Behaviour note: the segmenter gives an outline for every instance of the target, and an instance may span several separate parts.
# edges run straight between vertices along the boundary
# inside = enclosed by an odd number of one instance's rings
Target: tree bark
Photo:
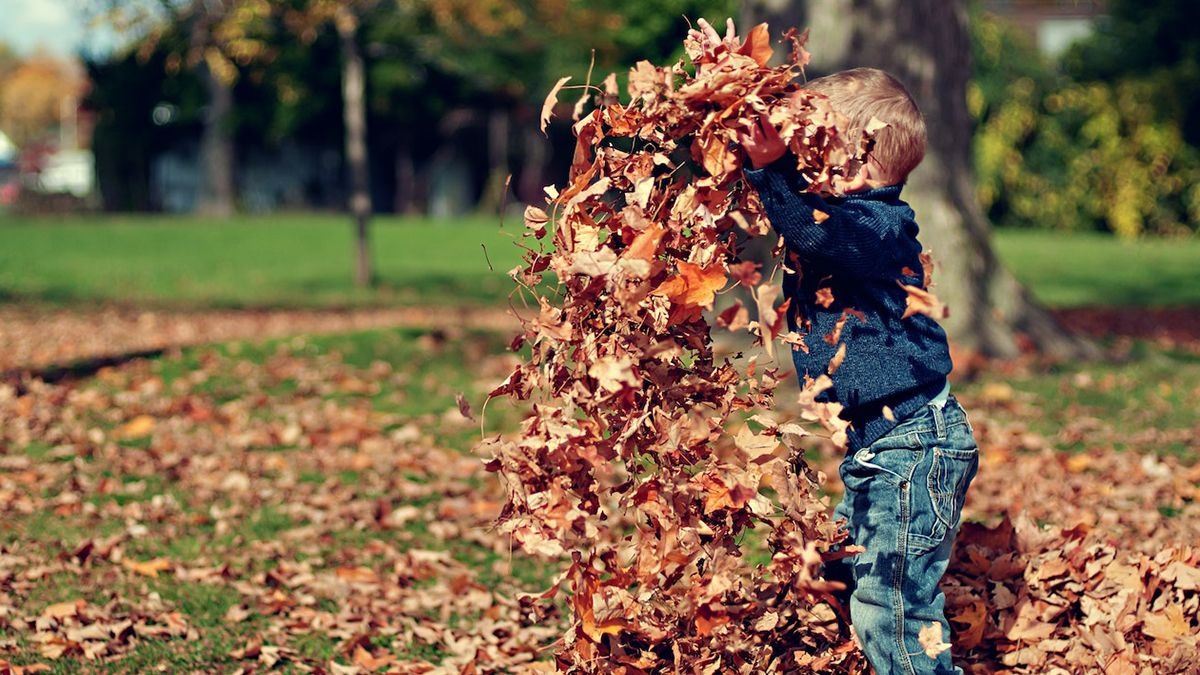
[[[345,151],[350,190],[349,207],[355,222],[356,256],[355,283],[361,287],[370,286],[374,281],[369,248],[368,231],[371,212],[371,203],[369,191],[369,171],[366,144],[365,77],[363,57],[357,41],[358,19],[348,8],[343,7],[337,18],[336,24],[340,40],[343,60],[343,114],[345,130]]]
[[[524,162],[518,182],[518,196],[521,201],[535,204],[544,198],[544,187],[547,183],[546,178],[547,165],[549,161],[548,150],[548,144],[545,137],[531,123],[524,127]]]
[[[402,139],[397,149],[395,158],[396,190],[394,209],[397,214],[406,215],[413,215],[418,212],[416,195],[417,189],[417,173],[410,145],[407,139]]]
[[[1061,359],[1093,356],[1098,352],[1093,344],[1069,333],[1045,309],[1036,304],[999,261],[991,245],[990,227],[975,195],[970,156],[973,121],[966,106],[966,89],[970,72],[966,3],[962,0],[746,0],[754,20],[767,8],[778,17],[781,1],[791,5],[786,23],[772,25],[773,35],[790,25],[811,28],[808,48],[813,56],[807,75],[811,77],[857,66],[878,67],[891,73],[905,84],[926,116],[930,140],[925,159],[909,178],[904,195],[916,211],[923,245],[932,252],[935,262],[934,291],[952,310],[944,325],[958,347],[987,356],[1008,357],[1018,355],[1025,339],[1042,352]]]
[[[488,133],[488,157],[489,171],[480,202],[479,208],[481,212],[488,213],[496,212],[503,207],[510,176],[510,169],[508,160],[509,150],[509,112],[507,108],[497,107],[489,112],[487,125]]]
[[[208,105],[204,116],[200,152],[202,175],[197,210],[200,214],[222,218],[232,216],[235,210],[236,190],[235,184],[236,153],[231,120],[234,107],[233,85],[214,72],[205,59],[206,53],[212,46],[211,24],[215,14],[202,8],[191,20],[190,48],[208,95]]]

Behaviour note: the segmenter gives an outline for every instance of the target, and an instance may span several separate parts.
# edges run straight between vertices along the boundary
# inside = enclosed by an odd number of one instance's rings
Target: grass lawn
[[[445,640],[473,640],[482,616],[516,623],[517,605],[493,597],[546,587],[548,569],[517,554],[490,527],[501,500],[500,484],[470,451],[481,435],[481,423],[462,417],[455,398],[460,392],[475,406],[511,369],[505,336],[467,332],[451,337],[419,330],[381,330],[342,335],[209,345],[110,368],[79,382],[38,387],[25,398],[35,415],[7,417],[23,408],[12,399],[0,400],[0,482],[19,474],[21,484],[0,501],[0,575],[6,582],[0,598],[0,662],[52,665],[52,672],[232,672],[257,660],[254,644],[276,651],[278,672],[309,672],[310,666],[352,665],[364,652],[403,661],[447,659]],[[485,430],[515,429],[517,412],[510,404],[491,405]],[[539,650],[560,629],[554,624],[522,638]],[[90,649],[113,661],[98,664],[83,655]]]
[[[1101,234],[1068,234],[1046,231],[1022,230],[997,230],[994,241],[998,254],[1020,280],[1030,288],[1037,299],[1052,307],[1107,306],[1200,306],[1200,238],[1168,240],[1152,239],[1125,241]]]
[[[10,581],[0,602],[9,626],[5,656],[16,664],[50,663],[54,672],[231,672],[256,660],[251,647],[259,640],[282,657],[282,673],[350,665],[360,645],[373,657],[440,663],[451,657],[431,634],[471,640],[483,615],[508,617],[516,610],[487,596],[543,588],[555,570],[508,550],[505,538],[489,526],[500,500],[499,485],[471,452],[481,426],[460,416],[455,395],[462,391],[478,413],[484,392],[504,377],[514,358],[504,350],[507,336],[468,332],[450,336],[417,330],[382,330],[343,335],[210,345],[110,368],[80,382],[33,387],[24,401],[0,399],[0,417],[25,408],[36,413],[0,430],[9,494],[0,504],[0,570]],[[1063,451],[1114,449],[1197,461],[1193,411],[1200,407],[1200,357],[1140,346],[1127,361],[1021,373],[988,373],[960,390],[976,418],[1023,425]],[[128,619],[150,627],[186,626],[178,632],[110,643],[109,664],[89,662],[70,644],[82,623],[99,632]],[[486,434],[515,430],[519,412],[503,399],[487,407]],[[543,633],[522,637],[540,651],[561,627],[550,622]],[[44,617],[64,603],[81,607],[61,625]],[[47,658],[46,648],[68,644],[63,656]],[[105,644],[80,638],[84,647],[101,649]],[[138,566],[165,566],[160,574]]]
[[[521,250],[512,243],[523,227],[516,217],[501,227],[497,218],[477,217],[448,221],[386,217],[376,218],[371,233],[379,287],[368,292],[353,288],[353,244],[349,219],[331,215],[280,215],[216,221],[168,216],[128,216],[40,219],[0,218],[0,299],[61,303],[105,301],[192,307],[319,307],[399,304],[494,303],[507,296],[514,286],[504,273],[518,262]],[[996,245],[1002,260],[1050,306],[1111,305],[1200,306],[1200,239],[1123,242],[1107,236],[1009,230],[996,232]]]
[[[519,220],[500,226],[498,219],[470,218],[447,222],[400,218],[376,218],[370,234],[379,287],[367,292],[355,288],[353,283],[354,247],[350,221],[344,217],[321,215],[289,215],[264,217],[241,217],[223,221],[157,216],[131,216],[22,219],[0,217],[0,298],[67,304],[95,300],[179,306],[234,307],[321,307],[381,304],[424,304],[493,302],[508,295],[513,283],[504,274],[519,261],[520,252],[512,240],[524,228]]]

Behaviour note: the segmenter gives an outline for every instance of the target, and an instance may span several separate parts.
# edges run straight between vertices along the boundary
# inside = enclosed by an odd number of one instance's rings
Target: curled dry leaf
[[[924,654],[930,658],[937,658],[939,654],[950,649],[951,645],[943,641],[941,625],[932,621],[929,625],[921,628],[918,633],[918,641],[924,651]]]
[[[558,96],[561,89],[572,77],[566,76],[558,80],[547,96],[543,104],[540,114],[540,130],[545,133],[548,124],[553,114],[553,110],[558,101]]]

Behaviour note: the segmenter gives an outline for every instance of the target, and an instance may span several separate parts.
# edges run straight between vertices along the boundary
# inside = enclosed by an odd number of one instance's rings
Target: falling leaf
[[[597,380],[602,388],[610,392],[616,392],[627,386],[637,386],[639,381],[632,371],[633,360],[614,356],[608,356],[597,360],[588,370],[588,374]]]
[[[938,655],[950,649],[951,645],[942,641],[942,625],[932,621],[929,625],[921,628],[918,633],[918,641],[924,652],[924,654],[930,658],[936,659]]]
[[[845,359],[847,350],[845,342],[840,343],[836,352],[830,361],[827,367],[827,373],[832,376],[839,368]]]
[[[931,292],[915,286],[904,284],[899,284],[908,294],[906,300],[906,308],[902,318],[908,318],[917,314],[923,314],[937,320],[945,319],[949,314],[948,309]]]
[[[775,52],[770,43],[770,36],[767,23],[760,23],[754,27],[746,37],[739,53],[749,56],[760,66],[766,66]]]
[[[653,260],[657,253],[661,241],[666,234],[666,229],[657,224],[651,224],[648,228],[637,235],[629,246],[622,254],[621,258],[630,258],[648,261]]]
[[[746,328],[749,324],[749,313],[746,307],[739,301],[722,311],[717,318],[717,324],[731,331],[737,331]]]
[[[476,420],[472,412],[470,404],[463,393],[460,392],[456,394],[456,401],[458,410],[463,417],[473,421]]]
[[[827,308],[831,307],[835,300],[832,291],[829,287],[824,287],[817,289],[815,299],[817,304],[823,308]]]
[[[547,126],[553,114],[553,109],[557,103],[559,92],[563,87],[572,77],[566,76],[559,79],[547,95],[543,103],[540,115],[540,129],[545,135]]]
[[[678,266],[679,274],[665,281],[654,290],[655,294],[664,295],[677,305],[684,308],[711,308],[716,292],[725,286],[728,279],[723,265],[719,263],[713,264],[705,268],[685,261],[679,261]]]

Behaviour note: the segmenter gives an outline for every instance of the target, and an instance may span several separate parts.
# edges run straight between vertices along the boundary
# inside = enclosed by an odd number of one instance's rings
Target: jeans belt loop
[[[944,407],[930,404],[932,411],[934,422],[936,435],[939,440],[943,440],[946,436],[946,426],[944,414]]]

